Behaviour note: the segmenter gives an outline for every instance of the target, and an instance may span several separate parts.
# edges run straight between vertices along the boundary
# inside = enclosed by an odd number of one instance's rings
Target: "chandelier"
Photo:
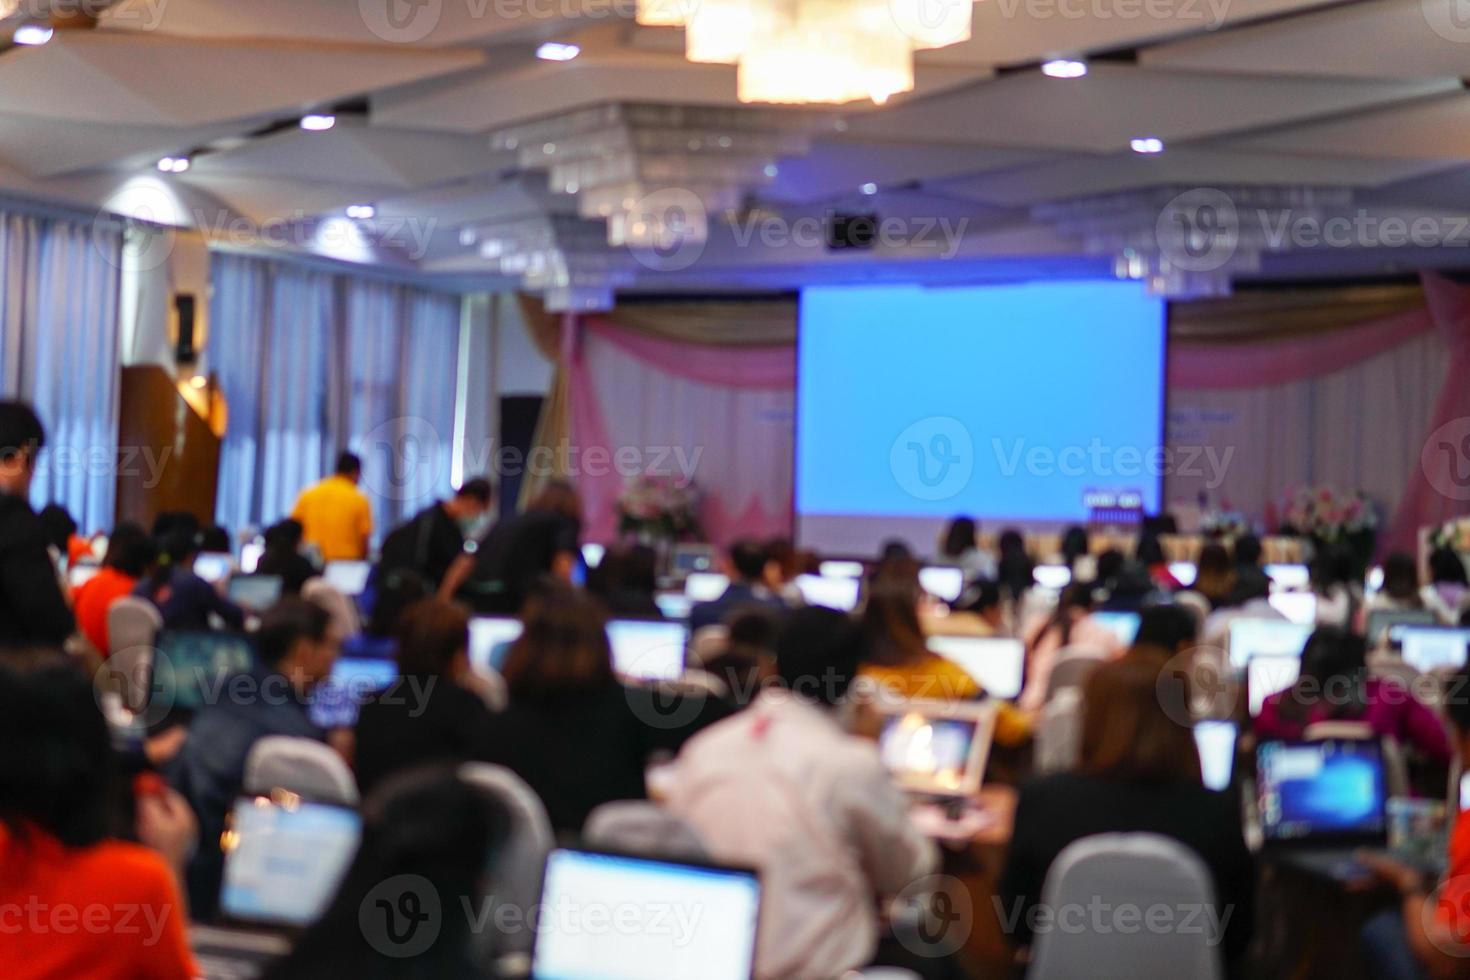
[[[637,23],[647,26],[683,26],[686,33],[686,57],[693,62],[737,65],[737,98],[745,103],[844,103],[866,98],[883,105],[892,95],[913,90],[913,55],[916,50],[939,48],[969,40],[972,3],[925,0],[637,0]]]

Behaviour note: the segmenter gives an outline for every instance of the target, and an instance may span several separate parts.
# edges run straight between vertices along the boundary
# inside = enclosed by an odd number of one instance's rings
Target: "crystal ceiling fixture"
[[[517,277],[525,290],[541,293],[550,312],[611,310],[616,287],[633,282],[633,259],[626,251],[609,248],[603,223],[563,214],[538,214],[474,225],[480,256],[493,262],[501,274]]]
[[[672,228],[682,240],[702,242],[707,238],[709,216],[740,208],[749,191],[769,184],[777,172],[776,160],[808,153],[813,131],[836,128],[834,120],[824,117],[795,117],[780,110],[612,104],[570,112],[498,131],[489,138],[493,149],[515,153],[520,168],[546,172],[550,191],[574,196],[579,216],[606,219],[608,244],[668,246]]]
[[[737,98],[746,103],[844,103],[866,99],[881,105],[896,94],[913,90],[913,55],[918,50],[946,47],[970,39],[972,4],[969,0],[936,3],[931,0],[637,0],[636,20],[643,26],[684,26],[687,59],[693,62],[737,65]]]
[[[1144,281],[1150,293],[1175,299],[1230,295],[1234,277],[1259,272],[1263,254],[1299,248],[1289,229],[1301,221],[1320,223],[1324,215],[1352,204],[1352,191],[1336,187],[1243,185],[1193,186],[1174,185],[1057,201],[1032,208],[1032,217],[1051,225],[1059,234],[1079,240],[1087,254],[1112,256],[1116,277]]]

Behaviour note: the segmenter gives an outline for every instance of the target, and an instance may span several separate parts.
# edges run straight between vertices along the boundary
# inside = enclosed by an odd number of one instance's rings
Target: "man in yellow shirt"
[[[303,542],[317,546],[323,562],[366,559],[372,527],[371,507],[368,498],[358,487],[361,471],[361,460],[354,454],[344,453],[337,459],[335,474],[302,491],[290,515],[303,526]]]

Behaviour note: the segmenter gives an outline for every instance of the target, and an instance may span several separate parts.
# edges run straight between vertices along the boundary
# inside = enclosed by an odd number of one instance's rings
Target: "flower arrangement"
[[[1447,548],[1460,553],[1470,552],[1470,517],[1462,517],[1447,522],[1432,529],[1429,533],[1428,543],[1431,549]]]
[[[644,474],[629,481],[616,502],[620,534],[635,536],[645,542],[702,540],[703,532],[698,516],[700,497],[697,487],[691,483],[681,484],[669,477]]]
[[[1300,488],[1288,494],[1282,513],[1282,533],[1295,533],[1310,536],[1318,541],[1331,544],[1351,538],[1372,535],[1379,527],[1378,511],[1374,502],[1361,491],[1341,491],[1329,486]]]

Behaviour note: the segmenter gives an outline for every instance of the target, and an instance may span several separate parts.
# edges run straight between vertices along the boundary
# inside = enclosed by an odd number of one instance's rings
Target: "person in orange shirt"
[[[146,531],[134,522],[123,522],[117,525],[109,539],[107,552],[101,570],[76,590],[74,596],[74,610],[79,627],[104,658],[109,655],[108,610],[117,599],[131,594],[138,583],[146,574],[156,557],[156,548]]]
[[[1369,975],[1377,980],[1470,977],[1470,809],[1457,810],[1448,847],[1448,871],[1437,883],[1418,869],[1379,854],[1361,853],[1356,858],[1373,876],[1360,887],[1384,886],[1399,895],[1399,905],[1370,919],[1362,933],[1362,946]],[[1463,668],[1445,681],[1443,706],[1462,768],[1470,761],[1470,669]]]
[[[7,980],[185,980],[198,974],[187,941],[187,914],[177,877],[197,831],[189,806],[158,779],[140,777],[136,811],[137,844],[108,838],[113,760],[109,732],[84,674],[58,656],[54,662],[28,673],[0,665],[0,826],[0,963]]]
[[[333,475],[306,489],[298,498],[290,516],[302,525],[304,542],[318,549],[322,563],[341,560],[363,560],[367,558],[372,526],[371,506],[367,497],[358,487],[362,469],[361,459],[352,453],[343,453],[338,459]]]

